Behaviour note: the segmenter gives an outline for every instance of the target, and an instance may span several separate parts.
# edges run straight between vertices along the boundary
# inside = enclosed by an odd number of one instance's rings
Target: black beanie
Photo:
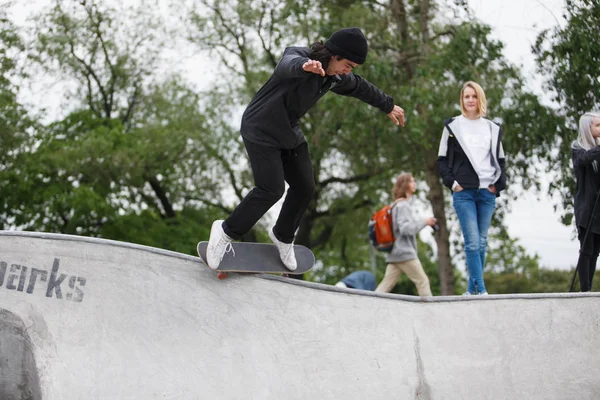
[[[358,28],[345,28],[334,32],[331,36],[325,43],[325,47],[333,53],[358,64],[362,64],[365,62],[368,51],[368,46],[367,41],[361,30]]]

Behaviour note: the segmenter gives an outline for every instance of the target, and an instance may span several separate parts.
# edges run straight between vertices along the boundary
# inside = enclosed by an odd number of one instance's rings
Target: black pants
[[[312,165],[307,144],[303,143],[293,150],[284,150],[273,147],[259,145],[244,139],[244,143],[249,157],[255,183],[255,187],[250,191],[223,224],[223,229],[227,235],[237,240],[251,229],[266,212],[282,197],[285,191],[285,181],[290,185],[280,213],[273,230],[278,240],[290,244],[293,240],[301,219],[311,200],[315,187]]]
[[[587,228],[582,227],[578,227],[578,236],[580,243],[580,250],[577,268],[579,275],[580,285],[580,289],[583,293],[591,290],[593,277],[596,269],[596,264],[600,250],[600,235],[590,231],[587,236],[585,243],[583,242]]]

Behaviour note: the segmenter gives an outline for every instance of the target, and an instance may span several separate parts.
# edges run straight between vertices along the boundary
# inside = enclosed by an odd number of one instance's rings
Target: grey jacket
[[[416,237],[417,233],[423,229],[426,225],[424,218],[418,218],[415,214],[412,209],[410,200],[401,200],[396,203],[392,210],[393,224],[394,235],[396,239],[392,251],[386,257],[386,262],[390,263],[395,262],[400,262],[418,259]]]

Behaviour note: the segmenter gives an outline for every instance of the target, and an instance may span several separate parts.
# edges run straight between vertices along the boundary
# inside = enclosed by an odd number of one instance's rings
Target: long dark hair
[[[310,56],[309,54],[310,59],[320,61],[322,65],[327,65],[334,54],[326,47],[322,41],[319,41],[312,44],[311,47]]]

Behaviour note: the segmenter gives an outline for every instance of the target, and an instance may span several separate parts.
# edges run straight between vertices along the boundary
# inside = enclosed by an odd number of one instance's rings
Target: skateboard
[[[304,246],[298,245],[294,245],[294,250],[298,266],[295,271],[288,270],[281,261],[278,250],[274,244],[243,242],[232,242],[233,251],[227,252],[224,256],[219,266],[216,270],[218,279],[225,279],[228,272],[249,273],[273,273],[285,275],[290,274],[302,274],[308,271],[314,266],[315,260],[314,254],[310,250]],[[204,241],[198,243],[197,250],[199,256],[204,264],[208,267],[206,260],[206,253],[208,242]]]

